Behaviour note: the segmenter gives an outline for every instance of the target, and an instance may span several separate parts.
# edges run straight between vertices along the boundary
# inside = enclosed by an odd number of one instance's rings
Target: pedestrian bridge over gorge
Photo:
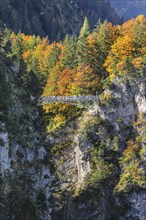
[[[44,96],[39,99],[39,101],[38,105],[42,105],[55,103],[59,102],[57,103],[71,103],[73,104],[81,102],[87,102],[94,101],[98,103],[99,102],[99,98],[98,95],[76,95],[72,96]]]

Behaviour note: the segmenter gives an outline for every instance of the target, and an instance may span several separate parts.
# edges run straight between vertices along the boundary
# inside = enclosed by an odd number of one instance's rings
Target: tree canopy
[[[7,48],[6,44],[11,41],[12,45],[11,54],[9,52],[9,56],[12,56],[17,64],[22,60],[26,66],[27,72],[40,83],[41,87],[40,92],[41,90],[43,96],[62,95],[60,96],[71,95],[91,94],[94,95],[97,90],[100,94],[104,87],[104,82],[108,83],[112,82],[115,77],[137,77],[144,73],[146,62],[146,43],[145,39],[146,35],[146,19],[143,15],[139,15],[137,18],[129,20],[121,25],[112,25],[112,23],[105,21],[102,24],[99,20],[94,30],[91,33],[89,23],[86,16],[78,37],[66,35],[65,39],[61,42],[56,42],[50,43],[49,38],[42,38],[32,35],[29,36],[22,33],[16,34],[12,33],[7,42],[3,42]],[[56,104],[57,108],[46,105],[45,104],[44,109],[47,113],[52,115],[51,120],[56,117],[58,122],[60,118],[64,122],[70,118],[69,114],[66,114],[67,110],[74,113],[73,106]]]

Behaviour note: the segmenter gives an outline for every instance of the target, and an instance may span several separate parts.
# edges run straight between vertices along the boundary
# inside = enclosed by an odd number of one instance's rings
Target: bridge
[[[59,102],[57,103],[71,103],[86,102],[94,101],[98,103],[99,103],[99,99],[98,95],[75,95],[73,96],[44,96],[39,99],[38,105],[42,105],[55,103]]]

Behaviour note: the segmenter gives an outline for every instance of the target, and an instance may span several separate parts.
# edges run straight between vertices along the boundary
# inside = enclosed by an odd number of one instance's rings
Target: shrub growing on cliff
[[[127,147],[123,153],[122,157],[120,159],[120,165],[122,170],[121,173],[119,181],[115,189],[118,192],[123,192],[121,191],[127,192],[140,188],[146,188],[146,180],[144,168],[144,153],[145,155],[144,148],[144,137],[143,139],[146,129],[146,119],[144,115],[143,114],[138,117],[136,122],[134,124],[135,128],[137,131],[137,135],[134,141],[130,139],[127,143]]]

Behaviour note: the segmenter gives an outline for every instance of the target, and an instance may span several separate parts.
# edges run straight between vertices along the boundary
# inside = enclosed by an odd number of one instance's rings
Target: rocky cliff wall
[[[115,193],[115,188],[122,171],[118,164],[120,158],[127,146],[127,142],[130,138],[134,138],[136,134],[134,124],[138,119],[139,115],[143,115],[145,118],[146,110],[146,96],[145,92],[146,88],[146,79],[128,80],[123,82],[117,78],[109,89],[105,90],[103,94],[100,97],[100,104],[95,103],[93,105],[89,105],[88,110],[85,111],[79,119],[71,123],[61,131],[52,135],[52,140],[51,144],[52,148],[52,154],[54,158],[57,181],[53,183],[54,197],[54,214],[53,219],[73,219],[84,220],[89,219],[96,220],[117,219],[121,220],[132,219],[137,219],[141,220],[145,219],[145,211],[146,213],[145,203],[146,193],[144,189],[139,187],[128,192],[126,190],[119,194]],[[143,159],[142,168],[145,169],[145,145],[143,142]],[[106,94],[110,94],[110,99],[104,100],[101,98]]]
[[[3,87],[8,84],[9,90],[9,94],[4,93],[0,95],[1,101],[5,99],[5,107],[3,103],[3,109],[0,109],[0,183],[1,187],[0,200],[0,219],[4,220],[9,219],[21,220],[25,219],[30,220],[36,219],[43,220],[50,220],[51,205],[50,204],[50,193],[51,179],[49,157],[45,145],[46,139],[45,130],[43,126],[43,114],[33,99],[32,101],[31,95],[23,79],[25,70],[20,69],[18,65],[17,68],[10,67],[4,67],[1,71],[5,79],[3,81]]]

